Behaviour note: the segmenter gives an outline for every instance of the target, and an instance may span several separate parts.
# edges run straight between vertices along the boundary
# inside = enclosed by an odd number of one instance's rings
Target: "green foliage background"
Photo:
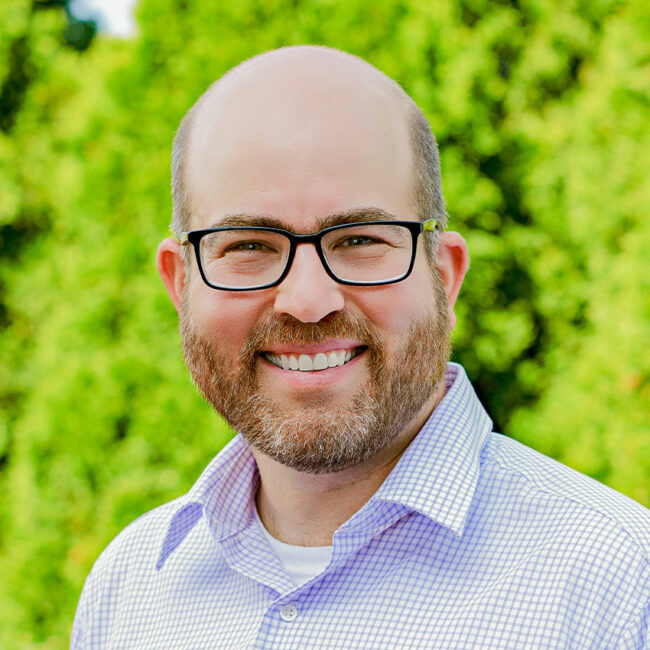
[[[399,81],[428,115],[441,147],[444,187],[453,226],[468,239],[473,262],[460,302],[454,347],[500,430],[608,484],[644,504],[650,505],[650,216],[650,9],[645,0],[235,0],[141,0],[137,10],[139,36],[127,42],[93,35],[91,25],[80,44],[71,43],[71,18],[61,8],[66,2],[13,0],[0,6],[0,367],[0,644],[1,648],[65,648],[75,606],[85,575],[109,539],[141,513],[184,492],[231,434],[196,394],[182,363],[175,314],[155,271],[154,252],[170,221],[169,150],[178,120],[209,83],[242,59],[271,48],[296,43],[323,43],[359,54]]]

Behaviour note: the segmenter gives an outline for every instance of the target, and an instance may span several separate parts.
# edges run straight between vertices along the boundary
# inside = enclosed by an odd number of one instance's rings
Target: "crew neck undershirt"
[[[309,580],[323,572],[329,563],[332,555],[333,546],[322,546],[310,547],[287,544],[278,540],[270,534],[261,521],[255,507],[253,511],[254,521],[259,527],[286,570],[298,587],[309,581]]]

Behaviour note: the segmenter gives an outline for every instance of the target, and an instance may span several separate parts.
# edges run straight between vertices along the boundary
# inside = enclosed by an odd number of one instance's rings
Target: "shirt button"
[[[298,611],[296,607],[292,604],[287,604],[282,606],[280,610],[280,614],[281,618],[285,621],[293,621],[297,616]]]

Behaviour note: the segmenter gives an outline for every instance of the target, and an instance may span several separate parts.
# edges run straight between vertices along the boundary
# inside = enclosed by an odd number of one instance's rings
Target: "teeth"
[[[323,353],[318,353],[315,357],[313,363],[313,370],[322,370],[328,367],[328,360],[327,356]]]
[[[302,371],[311,371],[315,368],[312,360],[307,354],[301,354],[298,360],[298,369]]]
[[[347,363],[358,354],[358,350],[339,350],[326,353],[318,353],[313,356],[302,354],[297,357],[293,355],[275,355],[268,353],[265,354],[266,359],[275,365],[285,370],[296,370],[308,372],[321,370],[341,366]]]

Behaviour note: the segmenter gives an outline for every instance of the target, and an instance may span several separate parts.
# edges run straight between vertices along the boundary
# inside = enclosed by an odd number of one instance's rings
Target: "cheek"
[[[208,340],[218,340],[223,345],[238,351],[244,343],[253,328],[260,318],[261,308],[259,301],[250,295],[214,290],[201,283],[202,286],[193,285],[190,289],[190,312],[193,326],[197,334]]]
[[[370,290],[364,288],[364,293],[359,295],[355,301],[362,314],[374,324],[388,341],[395,340],[402,340],[408,331],[412,323],[419,321],[431,315],[435,306],[435,300],[431,281],[428,277],[411,276],[406,280],[397,284],[380,287]]]

